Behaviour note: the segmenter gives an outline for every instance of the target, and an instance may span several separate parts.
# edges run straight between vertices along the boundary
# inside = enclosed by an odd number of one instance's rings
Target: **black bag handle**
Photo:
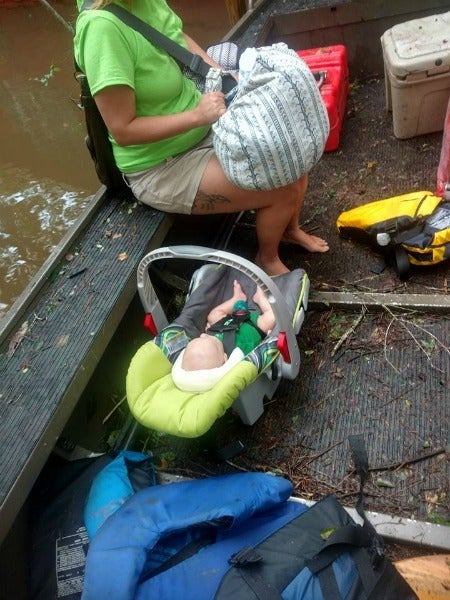
[[[330,564],[343,553],[350,550],[357,566],[363,588],[367,598],[371,600],[382,600],[387,597],[405,600],[418,600],[417,596],[411,587],[395,568],[385,555],[384,550],[384,542],[366,515],[364,505],[364,486],[369,476],[369,465],[364,436],[360,434],[348,435],[349,443],[356,471],[360,480],[358,500],[355,509],[364,522],[361,526],[356,524],[344,526],[334,531],[330,536],[323,549],[314,557],[305,563],[309,569],[318,576],[324,598],[336,599],[340,597],[335,576]]]

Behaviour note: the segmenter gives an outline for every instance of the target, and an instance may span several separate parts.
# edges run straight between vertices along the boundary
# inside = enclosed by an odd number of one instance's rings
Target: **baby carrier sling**
[[[450,202],[427,191],[418,191],[369,203],[344,212],[338,217],[337,226],[339,233],[343,236],[370,243],[383,253],[387,258],[392,260],[397,272],[402,280],[410,275],[410,265],[422,266],[433,265],[450,258]]]
[[[75,61],[76,77],[80,84],[81,91],[80,102],[84,110],[87,133],[85,141],[95,166],[96,173],[101,183],[105,185],[108,191],[123,195],[131,196],[131,191],[125,182],[122,174],[116,164],[107,128],[92,96],[87,78]],[[163,49],[185,67],[185,74],[193,79],[204,80],[211,68],[200,56],[192,53],[120,6],[111,4],[100,9],[110,12],[129,26],[137,31],[150,42]],[[221,76],[222,89],[225,93],[231,90],[238,82],[229,74],[224,72]],[[81,6],[81,11],[89,9],[92,4],[92,0],[88,0]],[[211,47],[216,49],[220,59],[223,44]],[[236,44],[229,44],[235,51],[235,60],[237,60],[238,50]]]

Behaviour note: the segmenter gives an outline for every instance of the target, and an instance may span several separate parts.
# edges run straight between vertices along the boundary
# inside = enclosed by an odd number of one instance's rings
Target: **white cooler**
[[[394,135],[398,138],[404,139],[443,129],[447,105],[450,95],[450,12],[413,20],[399,24],[386,31],[381,38],[384,59],[386,102],[387,110],[392,111]]]

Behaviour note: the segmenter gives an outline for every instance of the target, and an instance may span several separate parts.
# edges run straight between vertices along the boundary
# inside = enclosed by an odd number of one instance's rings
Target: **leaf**
[[[450,520],[449,520],[435,512],[430,512],[428,515],[428,519],[432,522],[439,525],[446,526],[450,526]]]
[[[127,259],[128,257],[127,253],[125,252],[123,252],[118,255],[118,259],[119,261],[123,261]]]
[[[336,527],[332,527],[330,528],[325,530],[321,532],[321,537],[324,541],[328,540],[328,539],[336,529]]]
[[[108,447],[113,448],[115,445],[119,437],[119,435],[121,431],[119,430],[114,430],[112,431],[111,431],[107,439],[107,443]]]
[[[434,339],[428,339],[430,340],[422,339],[420,342],[425,349],[429,351],[432,351],[436,349],[436,343]]]
[[[18,331],[13,335],[9,344],[8,351],[8,358],[11,358],[23,339],[26,335],[29,329],[28,322],[24,321]]]
[[[394,483],[386,479],[381,478],[377,478],[376,483],[379,487],[394,488]]]
[[[66,345],[68,341],[70,336],[68,335],[61,335],[58,339],[57,337],[56,345],[57,347],[61,347]]]
[[[333,375],[335,378],[340,379],[344,378],[344,374],[342,368],[338,367],[334,372]]]

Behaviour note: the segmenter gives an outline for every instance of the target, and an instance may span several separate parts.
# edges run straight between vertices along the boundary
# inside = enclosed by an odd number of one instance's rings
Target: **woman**
[[[299,229],[299,216],[307,186],[307,174],[291,185],[271,191],[254,191],[238,188],[227,179],[214,153],[209,127],[226,111],[224,95],[220,92],[201,94],[190,80],[183,75],[178,63],[163,50],[155,46],[138,33],[111,14],[100,9],[112,0],[96,0],[90,9],[81,11],[77,21],[74,45],[76,61],[87,76],[93,96],[111,136],[116,162],[138,200],[162,211],[199,215],[256,210],[256,229],[259,247],[254,262],[272,276],[290,271],[277,254],[281,240],[299,245],[311,252],[327,252],[328,243]],[[183,33],[181,20],[168,6],[164,0],[117,0],[119,4],[175,41],[197,54],[214,67],[219,67],[190,37]],[[83,0],[78,0],[79,9]]]

